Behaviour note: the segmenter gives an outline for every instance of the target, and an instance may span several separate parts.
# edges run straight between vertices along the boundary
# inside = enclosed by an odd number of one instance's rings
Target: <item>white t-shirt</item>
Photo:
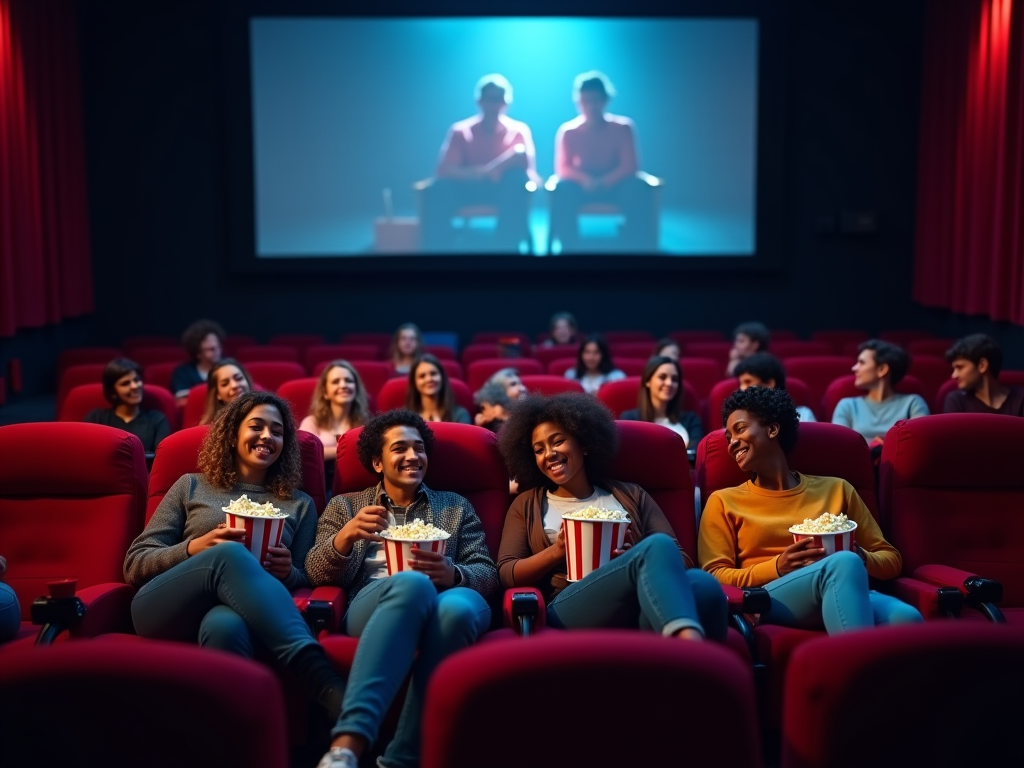
[[[544,528],[550,543],[554,543],[562,526],[562,516],[589,507],[596,507],[609,510],[622,510],[621,506],[610,492],[595,487],[594,492],[586,498],[580,499],[556,496],[551,491],[547,491],[547,507],[544,517]]]
[[[689,447],[690,437],[685,427],[680,423],[676,422],[672,422],[666,417],[655,418],[654,423],[667,427],[681,436],[685,444]]]
[[[615,369],[606,374],[586,374],[581,378],[578,379],[585,392],[589,394],[596,394],[602,385],[606,383],[620,380],[626,378],[625,374],[621,370]],[[575,368],[569,368],[565,374],[565,378],[576,380],[577,378]]]

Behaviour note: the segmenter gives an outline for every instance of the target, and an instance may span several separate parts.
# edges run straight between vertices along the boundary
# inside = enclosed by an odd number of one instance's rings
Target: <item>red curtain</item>
[[[93,311],[92,273],[88,229],[84,142],[79,75],[77,0],[0,0],[0,336],[12,336],[18,328],[39,327]]]

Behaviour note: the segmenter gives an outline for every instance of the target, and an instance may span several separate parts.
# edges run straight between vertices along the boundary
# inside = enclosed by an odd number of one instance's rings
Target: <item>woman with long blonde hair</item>
[[[317,435],[324,444],[324,461],[333,461],[336,457],[337,439],[351,429],[364,425],[370,416],[366,389],[356,369],[346,360],[334,360],[320,374],[308,414],[299,425],[299,429]]]

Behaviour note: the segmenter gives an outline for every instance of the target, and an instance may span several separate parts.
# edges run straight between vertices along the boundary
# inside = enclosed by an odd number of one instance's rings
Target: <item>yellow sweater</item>
[[[780,577],[776,565],[777,557],[794,541],[788,527],[828,512],[835,515],[844,513],[857,524],[855,540],[867,553],[866,565],[869,576],[879,579],[892,579],[900,574],[902,564],[899,552],[885,540],[871,513],[851,485],[841,478],[799,475],[799,485],[791,490],[777,491],[760,488],[751,481],[736,487],[716,491],[709,497],[700,522],[697,553],[700,566],[724,584],[745,587],[762,586]]]

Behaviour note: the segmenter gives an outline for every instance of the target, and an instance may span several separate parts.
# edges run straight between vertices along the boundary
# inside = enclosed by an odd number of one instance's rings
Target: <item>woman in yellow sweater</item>
[[[770,612],[761,616],[763,622],[819,630],[834,634],[876,625],[921,622],[920,612],[901,601],[869,589],[868,578],[893,579],[901,573],[901,556],[883,537],[879,527],[853,487],[841,478],[808,476],[789,470],[786,454],[796,444],[799,421],[793,401],[785,390],[752,387],[729,396],[722,409],[729,451],[741,469],[753,476],[742,486],[717,491],[710,496],[700,522],[697,557],[702,568],[726,585],[766,588],[773,600]],[[857,524],[855,551],[840,551],[826,557],[824,549],[814,547],[812,537],[794,543],[788,529],[806,518],[816,518],[825,512],[845,515]]]

